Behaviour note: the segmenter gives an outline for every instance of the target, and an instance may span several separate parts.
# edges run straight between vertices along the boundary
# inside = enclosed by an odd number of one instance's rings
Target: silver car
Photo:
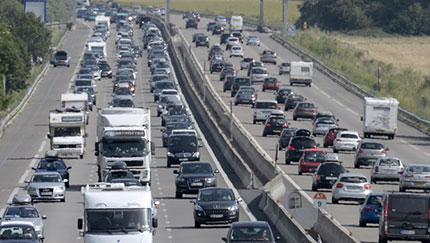
[[[285,74],[285,73],[289,74],[290,72],[291,67],[289,66],[291,66],[289,62],[284,62],[280,64],[279,67],[279,75]]]
[[[400,177],[399,190],[400,192],[404,192],[408,189],[422,189],[426,191],[430,190],[430,165],[424,164],[409,164],[405,169],[403,174]]]
[[[337,204],[339,200],[343,200],[363,202],[366,198],[368,194],[372,193],[371,186],[366,176],[362,174],[350,173],[346,173],[340,175],[337,181],[333,186],[332,193],[332,203]]]
[[[367,139],[363,139],[365,140],[361,140],[356,150],[354,165],[355,168],[360,168],[361,165],[372,165],[376,162],[378,158],[387,156],[387,154],[388,148],[385,148],[383,143],[378,141]]]
[[[36,200],[60,200],[61,202],[65,202],[65,195],[66,191],[65,182],[69,181],[66,179],[63,180],[61,176],[58,172],[37,172],[33,174],[33,175],[30,181],[26,181],[27,185],[27,190],[28,194],[32,197],[33,201]]]
[[[241,86],[235,96],[234,101],[234,105],[243,104],[249,104],[253,105],[255,102],[256,98],[255,91],[248,89],[242,89],[242,87]]]
[[[28,222],[32,223],[37,234],[39,238],[44,238],[44,225],[43,220],[47,218],[45,215],[41,215],[36,207],[31,203],[31,199],[30,195],[26,194],[16,194],[14,198],[13,203],[6,208],[2,217],[2,221],[6,221],[10,222],[17,221],[24,222]],[[20,197],[20,196],[27,197],[30,199],[28,203],[22,203],[15,200],[17,196]]]
[[[269,77],[268,76],[268,73],[266,68],[262,67],[254,67],[253,69],[252,67],[250,74],[250,78],[252,83],[257,82],[263,82],[265,78]]]
[[[398,181],[401,175],[404,171],[404,167],[402,162],[399,158],[389,157],[380,157],[375,163],[371,171],[371,182],[376,184],[378,180],[379,181]]]
[[[247,39],[246,45],[253,45],[260,46],[260,38],[257,36],[249,36]]]
[[[342,150],[346,150],[355,151],[359,144],[361,139],[358,133],[359,132],[351,131],[342,131],[337,133],[336,137],[333,142],[333,152],[336,153]]]
[[[240,64],[241,70],[246,69],[248,69],[250,63],[255,61],[254,58],[246,57],[240,62]]]
[[[317,118],[313,123],[313,127],[312,132],[314,136],[319,135],[325,135],[328,131],[329,129],[337,127],[337,123],[335,119],[324,117],[320,117],[322,118]]]

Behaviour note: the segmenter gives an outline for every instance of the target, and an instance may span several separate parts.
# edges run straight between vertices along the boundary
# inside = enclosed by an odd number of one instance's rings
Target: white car
[[[251,62],[253,62],[256,60],[253,58],[247,57],[245,58],[240,62],[241,70],[245,69],[249,69],[248,68]]]
[[[226,46],[226,50],[228,50],[233,46],[240,45],[240,41],[239,38],[235,37],[230,37],[227,39]]]
[[[314,136],[321,135],[325,135],[329,130],[329,129],[337,127],[337,123],[335,119],[326,117],[319,117],[321,118],[317,118],[313,123],[313,127],[312,132]]]
[[[280,64],[279,67],[279,75],[285,74],[289,74],[290,72],[291,66],[290,68],[291,64],[288,62],[284,62]]]
[[[362,174],[349,173],[345,173],[340,175],[337,181],[333,186],[332,193],[332,203],[337,204],[339,200],[355,201],[360,202],[364,202],[368,194],[372,193],[371,185],[368,180],[366,176]]]
[[[244,52],[242,47],[238,45],[237,45],[230,47],[230,58],[233,57],[242,57],[243,59]]]
[[[254,67],[253,69],[252,67],[250,74],[250,78],[252,83],[257,82],[263,82],[265,78],[269,77],[268,76],[268,73],[266,68],[262,67]]]
[[[246,45],[255,45],[260,46],[260,38],[257,36],[249,36],[247,39]]]
[[[371,171],[371,182],[376,184],[378,180],[379,181],[398,181],[401,175],[404,171],[404,166],[402,162],[399,158],[389,157],[381,157],[376,161]]]
[[[358,132],[350,131],[341,131],[343,132],[339,132],[333,142],[333,152],[336,153],[339,151],[344,150],[355,151],[359,144],[361,140],[360,136],[359,136]]]

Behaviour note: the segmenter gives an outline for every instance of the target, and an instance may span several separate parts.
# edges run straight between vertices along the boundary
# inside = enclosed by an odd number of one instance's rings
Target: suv
[[[193,18],[189,18],[186,23],[186,29],[189,28],[193,27],[193,28],[197,29],[198,27],[198,22],[197,20]]]
[[[390,192],[385,192],[382,199],[382,210],[379,223],[379,243],[385,243],[389,240],[420,240],[423,242],[428,242],[430,238],[430,235],[428,231],[430,224],[429,216],[430,208],[429,195],[427,194],[406,193]]]
[[[201,46],[207,46],[205,47],[209,48],[209,38],[207,36],[203,35],[201,36],[197,36],[196,38],[195,45],[196,47]]]
[[[253,124],[256,124],[256,122],[265,122],[270,115],[271,115],[272,111],[277,110],[278,110],[278,104],[276,100],[258,100],[255,102],[253,120]]]
[[[340,174],[347,173],[347,171],[340,162],[326,162],[319,165],[316,170],[312,177],[312,191],[316,191],[320,188],[322,188],[331,189],[336,182]]]
[[[286,74],[284,73],[289,74],[290,72],[290,68],[291,64],[288,62],[284,62],[280,64],[279,67],[279,75]]]
[[[233,82],[231,86],[231,97],[234,97],[241,86],[252,86],[251,80],[249,78],[245,77],[235,77]]]
[[[200,161],[200,156],[199,149],[200,145],[197,136],[189,134],[182,134],[180,135],[170,135],[169,139],[167,151],[167,167],[170,168],[172,164],[179,164],[184,161]]]
[[[176,189],[175,198],[182,198],[183,193],[197,194],[200,189],[208,187],[216,187],[217,183],[216,177],[215,173],[219,173],[218,169],[213,170],[209,162],[181,162],[179,170],[174,170],[173,173],[178,175],[175,180]]]
[[[387,156],[386,150],[387,152],[389,148],[384,148],[384,143],[373,140],[365,139],[361,140],[356,150],[354,165],[355,168],[360,168],[361,165],[373,165],[376,161],[378,158],[382,157]]]
[[[298,162],[303,153],[305,149],[317,148],[318,145],[317,145],[315,141],[312,137],[304,136],[296,136],[291,139],[291,140],[286,150],[285,155],[285,162],[286,164],[290,164],[292,160],[293,161]]]

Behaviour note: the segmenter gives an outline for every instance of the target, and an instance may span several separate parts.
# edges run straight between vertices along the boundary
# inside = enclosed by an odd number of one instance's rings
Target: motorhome
[[[122,183],[97,183],[87,185],[81,188],[84,203],[83,218],[78,219],[78,227],[81,236],[83,236],[85,243],[115,243],[119,242],[142,243],[153,243],[153,236],[158,225],[157,214],[157,208],[160,202],[154,202],[151,191],[149,187],[131,186],[127,187]]]
[[[232,16],[230,20],[230,32],[234,31],[238,31],[242,32],[243,28],[243,20],[242,16]]]
[[[311,62],[307,62],[299,61],[301,62],[296,62],[292,61],[290,67],[290,79],[289,81],[291,86],[294,84],[304,84],[310,87],[311,87],[312,82],[313,70],[313,63]]]
[[[107,57],[106,43],[104,42],[88,42],[87,45],[88,51],[98,54],[102,54],[103,58],[101,59],[106,59]]]
[[[95,21],[95,25],[101,24],[105,24],[108,28],[109,30],[110,28],[110,18],[105,16],[96,16]]]
[[[97,134],[97,141],[95,145],[96,150],[95,155],[98,156],[98,173],[100,181],[105,177],[107,172],[111,167],[114,162],[120,160],[126,163],[128,168],[134,175],[138,179],[144,184],[150,185],[151,181],[150,167],[151,155],[155,153],[155,148],[151,141],[151,133],[150,112],[149,108],[105,108],[98,111]]]
[[[365,97],[364,104],[364,115],[361,119],[363,123],[363,134],[365,138],[369,138],[373,135],[388,136],[389,139],[394,139],[397,131],[397,122],[398,106],[399,102],[394,98],[381,98]]]
[[[73,93],[66,93],[61,95],[61,99],[62,107],[68,109],[73,109],[77,110],[84,111],[85,115],[85,124],[88,124],[89,120],[88,112],[92,110],[92,106],[89,105],[88,98],[88,94],[86,93],[81,93],[77,94]]]

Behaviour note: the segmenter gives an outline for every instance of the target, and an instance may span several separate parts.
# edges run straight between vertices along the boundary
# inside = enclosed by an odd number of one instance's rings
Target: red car
[[[321,149],[305,149],[299,161],[298,172],[299,175],[302,175],[302,173],[311,173],[315,172],[315,171],[319,165],[327,160],[327,152]]]
[[[338,132],[345,131],[349,130],[345,128],[341,128],[337,127],[336,128],[332,128],[326,133],[324,138],[323,141],[323,147],[326,148],[329,146],[333,146],[334,139],[336,138]]]
[[[266,90],[273,90],[278,91],[279,89],[279,82],[277,78],[273,77],[269,77],[264,79],[262,89],[263,93]]]

